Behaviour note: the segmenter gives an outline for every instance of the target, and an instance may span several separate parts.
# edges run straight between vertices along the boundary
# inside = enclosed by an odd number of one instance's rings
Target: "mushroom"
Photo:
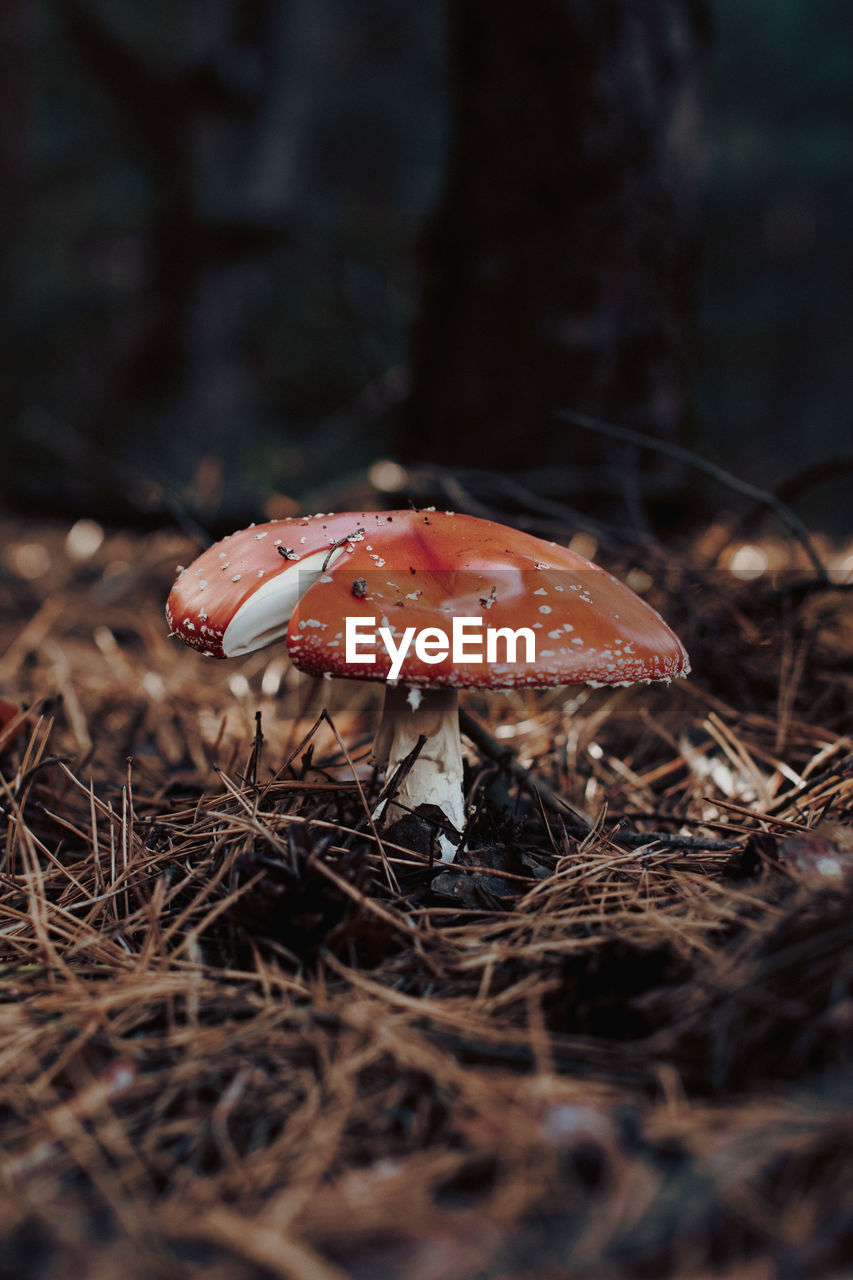
[[[0,755],[9,748],[26,728],[32,716],[23,708],[0,697]]]
[[[375,760],[389,779],[419,744],[421,748],[391,801],[382,801],[375,816],[385,823],[423,805],[437,805],[451,828],[440,840],[442,860],[452,860],[465,820],[457,699],[459,688],[537,687],[574,684],[617,685],[669,680],[689,673],[689,658],[677,637],[649,605],[600,567],[569,550],[514,529],[471,516],[428,509],[293,517],[253,526],[217,542],[178,576],[165,609],[172,632],[200,651],[219,657],[238,656],[284,638],[294,666],[311,675],[384,681],[386,685],[384,708],[374,747]]]

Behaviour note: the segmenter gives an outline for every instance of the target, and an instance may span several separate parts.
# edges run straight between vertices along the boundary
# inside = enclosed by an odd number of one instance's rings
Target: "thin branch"
[[[530,793],[538,796],[544,806],[563,817],[571,834],[581,838],[589,834],[590,826],[586,818],[561,798],[542,780],[523,767],[508,749],[498,741],[464,709],[460,708],[459,715],[461,732],[488,758],[503,766]]]
[[[678,444],[653,437],[570,410],[554,410],[555,417],[582,429],[667,455],[703,473],[736,492],[772,510],[802,545],[818,576],[823,583],[830,582],[827,573],[805,526],[798,516],[773,492],[744,480],[723,468]]]
[[[460,731],[488,758],[505,767],[514,778],[539,801],[542,806],[568,820],[567,826],[571,834],[577,838],[589,836],[591,828],[587,820],[560,797],[541,779],[523,767],[507,748],[496,739],[466,711],[460,707]],[[631,832],[615,829],[607,837],[632,849],[654,844],[683,850],[711,852],[729,852],[737,846],[737,842],[706,837],[657,832]]]

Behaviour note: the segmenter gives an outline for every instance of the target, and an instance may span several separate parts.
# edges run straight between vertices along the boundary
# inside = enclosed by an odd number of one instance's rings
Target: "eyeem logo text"
[[[443,628],[431,626],[420,629],[411,626],[404,629],[398,640],[387,625],[376,627],[376,617],[347,616],[345,620],[345,660],[348,664],[375,663],[377,637],[392,660],[387,679],[396,681],[412,645],[417,659],[426,664],[436,664],[450,657],[454,664],[513,663],[520,660],[530,663],[535,661],[535,633],[531,628],[485,627],[483,618],[476,616],[453,617],[450,636]],[[524,643],[524,658],[517,658],[519,641]]]

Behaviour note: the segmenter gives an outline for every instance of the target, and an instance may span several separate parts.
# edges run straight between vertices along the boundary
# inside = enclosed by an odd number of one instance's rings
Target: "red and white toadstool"
[[[677,637],[650,606],[607,572],[569,550],[497,523],[449,512],[406,510],[292,517],[250,527],[216,543],[178,576],[165,609],[171,630],[190,646],[217,657],[240,656],[283,638],[295,667],[312,675],[385,681],[385,706],[375,745],[376,761],[390,777],[422,737],[427,740],[381,820],[424,805],[437,805],[457,833],[465,824],[457,698],[459,688],[539,687],[571,684],[618,685],[668,680],[689,674],[689,657]],[[456,844],[447,836],[441,841],[444,860],[452,859]]]

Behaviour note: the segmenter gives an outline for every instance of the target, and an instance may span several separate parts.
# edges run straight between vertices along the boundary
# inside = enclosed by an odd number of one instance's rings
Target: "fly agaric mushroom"
[[[30,715],[22,708],[17,705],[0,698],[0,754],[14,743],[27,726]]]
[[[284,638],[294,666],[311,675],[386,681],[384,709],[373,752],[389,778],[423,738],[422,748],[394,796],[374,815],[383,821],[423,805],[437,805],[457,834],[465,824],[457,698],[459,688],[537,687],[574,684],[617,685],[669,680],[689,673],[689,661],[681,642],[653,609],[609,573],[570,550],[507,527],[475,517],[430,509],[292,517],[250,527],[216,543],[178,576],[165,608],[171,631],[201,652],[218,657],[239,656]],[[456,844],[446,836],[440,840],[443,860],[452,860]]]

